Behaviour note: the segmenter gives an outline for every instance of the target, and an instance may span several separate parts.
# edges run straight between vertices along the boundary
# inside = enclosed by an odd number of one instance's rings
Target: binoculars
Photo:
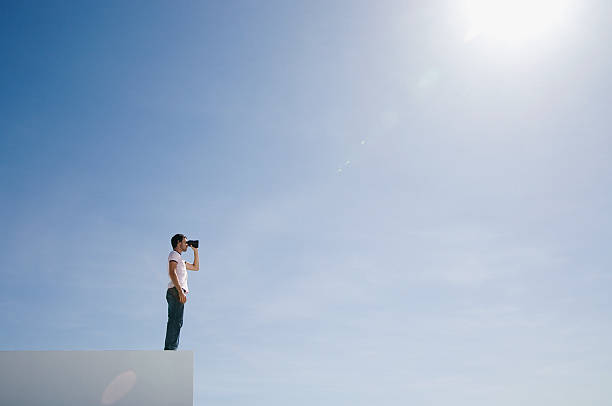
[[[188,246],[193,246],[191,247],[198,248],[199,246],[199,240],[188,240],[187,243]]]

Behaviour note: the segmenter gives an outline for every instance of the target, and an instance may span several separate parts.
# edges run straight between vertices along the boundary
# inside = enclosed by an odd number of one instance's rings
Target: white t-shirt
[[[168,262],[173,261],[177,262],[176,272],[179,284],[188,294],[187,275],[187,271],[185,263],[181,256],[177,251],[174,250],[170,252],[168,258]],[[174,284],[171,279],[168,285],[168,289],[174,287]]]

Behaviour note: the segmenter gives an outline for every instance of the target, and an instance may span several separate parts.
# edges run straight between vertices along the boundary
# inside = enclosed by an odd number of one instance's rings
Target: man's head
[[[187,240],[185,235],[181,234],[175,234],[171,239],[172,248],[177,251],[179,252],[183,252],[187,251]]]

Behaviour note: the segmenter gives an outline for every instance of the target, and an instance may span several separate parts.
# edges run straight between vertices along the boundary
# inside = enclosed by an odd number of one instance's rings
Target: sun
[[[550,32],[564,21],[569,10],[571,0],[467,0],[468,28],[464,40],[468,42],[481,35],[507,42],[521,42],[541,36]]]

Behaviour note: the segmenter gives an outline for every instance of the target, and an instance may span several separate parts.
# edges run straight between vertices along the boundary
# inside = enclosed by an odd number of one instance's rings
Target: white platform
[[[68,406],[101,405],[193,406],[193,351],[0,351],[0,405],[31,406]]]

